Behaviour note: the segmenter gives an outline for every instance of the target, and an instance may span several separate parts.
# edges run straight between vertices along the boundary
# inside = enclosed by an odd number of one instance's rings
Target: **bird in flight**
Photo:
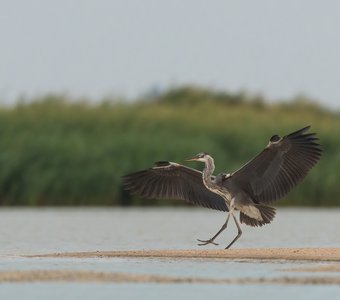
[[[316,133],[308,133],[310,125],[301,129],[282,137],[276,135],[272,136],[263,151],[239,169],[231,174],[221,173],[215,176],[213,174],[215,167],[213,158],[207,153],[200,153],[188,160],[203,162],[205,166],[203,172],[174,162],[162,161],[156,162],[153,167],[124,176],[123,181],[125,187],[141,197],[152,198],[181,199],[193,204],[222,211],[228,212],[227,219],[221,228],[212,238],[205,240],[200,240],[198,245],[217,244],[215,240],[219,234],[227,228],[230,217],[234,220],[238,230],[236,237],[231,241],[225,249],[229,249],[242,234],[240,225],[235,215],[235,209],[240,212],[240,222],[250,226],[262,226],[271,222],[275,215],[275,208],[269,205],[288,194],[298,183],[302,181],[311,169],[320,159],[322,151]]]

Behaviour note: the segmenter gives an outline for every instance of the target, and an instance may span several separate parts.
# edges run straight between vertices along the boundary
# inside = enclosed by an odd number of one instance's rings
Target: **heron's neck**
[[[208,157],[207,161],[205,163],[205,167],[203,171],[203,181],[206,187],[209,188],[213,186],[214,184],[212,180],[211,181],[211,177],[215,169],[214,161],[212,157]]]

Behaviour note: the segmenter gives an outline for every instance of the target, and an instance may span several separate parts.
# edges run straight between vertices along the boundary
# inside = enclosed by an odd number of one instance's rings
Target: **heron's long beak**
[[[198,156],[194,156],[194,157],[184,160],[186,161],[197,161],[198,160]]]

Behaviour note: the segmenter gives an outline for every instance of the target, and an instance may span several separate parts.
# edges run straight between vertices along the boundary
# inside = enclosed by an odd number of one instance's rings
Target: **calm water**
[[[21,258],[22,254],[48,253],[52,252],[133,249],[198,249],[196,238],[209,238],[217,231],[225,220],[226,214],[211,210],[191,208],[172,209],[97,209],[93,208],[69,209],[2,209],[0,213],[0,271],[13,270],[54,269],[88,270],[181,276],[210,277],[214,278],[279,276],[288,275],[301,276],[305,275],[282,271],[294,267],[308,265],[304,262],[274,262],[233,261],[194,259],[190,260],[181,259],[111,258],[76,259],[70,258]],[[25,295],[25,299],[77,299],[134,299],[142,297],[146,299],[157,299],[161,296],[167,299],[174,297],[204,299],[211,297],[222,299],[233,297],[244,300],[257,294],[263,299],[272,299],[275,292],[275,299],[287,299],[290,295],[302,299],[318,299],[325,296],[336,298],[340,293],[340,286],[265,286],[249,285],[245,286],[196,284],[106,284],[48,283],[16,284],[0,284],[0,299],[9,299],[19,295]],[[242,226],[243,236],[234,246],[239,248],[252,247],[340,247],[340,209],[321,210],[317,209],[279,209],[273,223],[260,229]],[[220,247],[225,246],[233,238],[237,231],[233,223],[219,239]],[[212,244],[205,249],[216,249]],[[320,276],[320,274],[308,274],[310,276]]]

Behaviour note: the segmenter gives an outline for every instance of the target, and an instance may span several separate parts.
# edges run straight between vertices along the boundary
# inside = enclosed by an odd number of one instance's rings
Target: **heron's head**
[[[189,161],[195,161],[206,162],[210,157],[211,156],[207,153],[201,152],[189,159],[186,160]]]

